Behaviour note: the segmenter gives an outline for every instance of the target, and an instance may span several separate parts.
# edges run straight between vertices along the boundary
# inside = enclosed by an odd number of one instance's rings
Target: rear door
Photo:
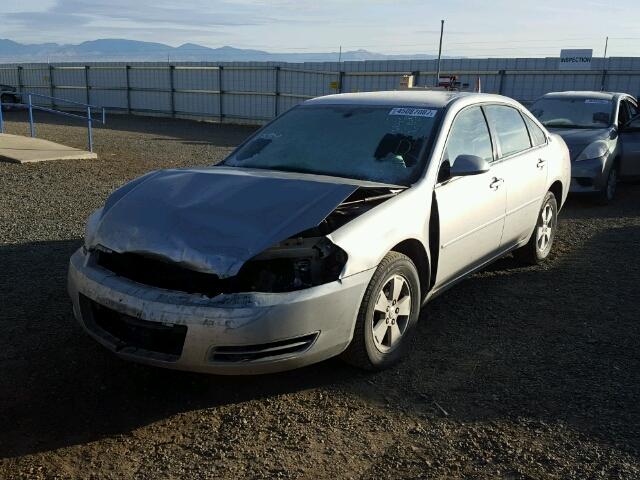
[[[631,121],[620,127],[621,156],[620,169],[620,174],[624,176],[640,176],[640,110],[631,101],[623,100],[626,103],[630,113]]]
[[[518,109],[505,105],[486,105],[484,109],[493,135],[497,140],[499,153],[497,162],[504,170],[506,193],[506,213],[504,230],[501,247],[508,248],[529,238],[534,228],[541,205],[542,199],[546,192],[547,176],[546,137],[540,128],[531,120],[522,115]]]
[[[504,224],[506,192],[499,166],[493,164],[489,172],[478,175],[450,178],[448,170],[458,156],[463,154],[476,155],[490,162],[494,159],[493,146],[484,114],[479,106],[472,106],[462,110],[456,117],[448,134],[447,145],[442,160],[438,182],[434,190],[438,206],[440,225],[440,244],[438,266],[436,278],[436,287],[455,279],[494,257],[498,253]]]

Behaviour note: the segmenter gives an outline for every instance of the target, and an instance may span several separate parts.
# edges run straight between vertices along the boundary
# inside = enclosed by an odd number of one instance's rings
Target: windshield
[[[419,156],[435,129],[437,110],[426,108],[350,105],[311,105],[294,108],[268,125],[230,156],[223,164],[228,166],[301,172],[350,178],[399,185],[408,185],[416,180],[425,167]]]
[[[612,124],[613,102],[606,99],[572,98],[542,98],[534,103],[530,110],[546,127],[575,128],[604,128]]]

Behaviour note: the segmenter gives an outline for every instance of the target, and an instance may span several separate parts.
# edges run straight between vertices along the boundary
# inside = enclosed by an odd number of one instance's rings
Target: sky
[[[75,43],[102,38],[121,38],[165,43],[174,46],[190,42],[212,47],[228,45],[277,52],[321,52],[364,49],[387,54],[421,53],[437,53],[440,21],[446,19],[443,55],[476,57],[526,56],[531,57],[558,56],[560,48],[593,48],[595,56],[602,56],[606,37],[610,36],[608,56],[640,56],[640,0],[536,0],[435,1],[427,0],[243,0],[231,1],[209,0],[2,0],[0,11],[0,37],[24,43]]]

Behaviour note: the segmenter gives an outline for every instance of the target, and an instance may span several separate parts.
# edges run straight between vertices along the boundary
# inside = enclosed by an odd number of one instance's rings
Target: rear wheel
[[[535,228],[527,244],[520,248],[514,251],[514,257],[523,264],[532,265],[538,264],[545,260],[551,251],[555,237],[557,226],[557,203],[553,192],[547,192],[542,207],[538,216]]]
[[[408,257],[398,252],[389,252],[380,263],[367,288],[358,314],[352,342],[342,356],[344,360],[358,367],[369,370],[379,370],[389,367],[398,361],[406,351],[413,328],[417,321],[420,309],[420,284],[416,267]]]

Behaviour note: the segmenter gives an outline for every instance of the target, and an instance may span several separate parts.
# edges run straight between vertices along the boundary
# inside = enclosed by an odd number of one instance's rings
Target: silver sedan
[[[521,262],[538,263],[548,258],[556,234],[557,216],[570,186],[570,155],[562,138],[550,133],[518,103],[503,96],[426,91],[405,91],[334,95],[310,100],[282,115],[244,142],[218,167],[154,171],[117,189],[87,221],[84,246],[71,257],[68,284],[76,318],[91,336],[122,358],[169,368],[225,374],[255,374],[295,368],[341,354],[346,361],[366,369],[382,369],[399,360],[406,350],[424,304],[474,271],[511,251]]]

